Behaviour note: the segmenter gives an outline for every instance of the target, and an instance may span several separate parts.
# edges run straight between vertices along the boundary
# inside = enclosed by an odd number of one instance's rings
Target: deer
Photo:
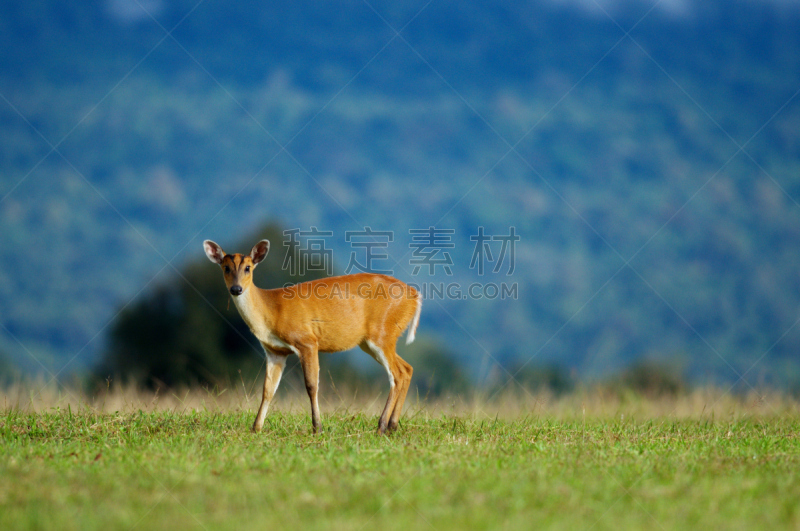
[[[414,369],[396,353],[396,342],[407,329],[406,345],[414,341],[421,313],[422,298],[418,290],[390,276],[365,272],[324,278],[274,289],[259,289],[253,282],[253,270],[269,253],[270,242],[264,239],[256,243],[249,254],[226,254],[220,246],[211,240],[205,240],[203,244],[205,253],[210,261],[221,266],[226,286],[241,317],[262,346],[266,355],[266,370],[261,403],[252,428],[253,433],[261,432],[271,402],[279,385],[288,357],[293,354],[299,358],[310,403],[313,434],[322,430],[318,400],[319,376],[319,352],[330,353],[348,350],[358,346],[386,369],[390,386],[389,396],[378,422],[378,435],[396,431]]]

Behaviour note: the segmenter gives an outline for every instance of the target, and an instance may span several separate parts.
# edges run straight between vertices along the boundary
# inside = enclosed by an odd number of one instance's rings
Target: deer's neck
[[[233,298],[236,306],[241,316],[257,339],[263,342],[268,340],[274,324],[273,311],[268,297],[264,296],[263,291],[251,285],[246,291],[239,296]]]

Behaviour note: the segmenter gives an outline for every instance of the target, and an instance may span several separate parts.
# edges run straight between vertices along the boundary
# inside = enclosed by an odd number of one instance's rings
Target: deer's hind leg
[[[395,353],[394,342],[384,342],[383,346],[377,344],[368,338],[359,345],[363,350],[369,354],[385,368],[389,377],[390,389],[387,401],[379,420],[378,433],[383,435],[390,428],[391,420],[398,402],[402,410],[402,402],[404,401],[410,379],[410,372],[408,378],[404,377],[405,366],[411,367]],[[399,417],[399,410],[397,416]]]
[[[413,367],[404,360],[398,355],[395,355],[397,368],[395,372],[398,374],[398,380],[401,381],[397,384],[398,390],[398,396],[389,420],[388,427],[389,432],[393,431],[397,428],[399,420],[410,384],[413,372]]]

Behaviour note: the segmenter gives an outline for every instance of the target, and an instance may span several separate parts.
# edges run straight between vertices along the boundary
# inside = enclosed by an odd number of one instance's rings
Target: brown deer
[[[410,325],[406,343],[413,342],[420,317],[422,298],[416,289],[390,276],[366,273],[326,278],[277,289],[260,289],[253,284],[253,270],[268,254],[270,243],[266,240],[259,241],[248,255],[226,254],[218,244],[206,239],[204,249],[209,259],[222,267],[226,285],[241,316],[265,349],[267,362],[262,401],[252,429],[255,433],[261,430],[271,401],[279,384],[288,356],[294,354],[299,357],[311,406],[313,432],[318,432],[321,426],[317,394],[319,383],[319,352],[339,352],[358,346],[386,368],[390,384],[389,396],[379,420],[378,434],[396,429],[414,369],[396,353],[396,341]]]

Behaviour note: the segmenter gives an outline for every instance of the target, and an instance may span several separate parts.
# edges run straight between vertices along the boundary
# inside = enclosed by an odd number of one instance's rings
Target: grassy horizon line
[[[730,389],[709,386],[661,394],[642,393],[626,387],[611,388],[604,386],[580,386],[568,393],[557,394],[545,389],[533,392],[520,387],[509,388],[497,393],[481,390],[474,390],[462,393],[446,393],[436,397],[421,396],[412,386],[402,418],[418,415],[431,416],[441,415],[511,419],[523,417],[545,417],[559,419],[570,419],[590,417],[607,418],[633,416],[643,419],[660,417],[683,418],[704,418],[800,416],[800,400],[789,393],[769,390],[732,393]],[[212,412],[248,412],[255,414],[261,399],[260,385],[249,388],[243,381],[240,386],[225,389],[189,388],[149,391],[130,385],[114,384],[99,392],[91,394],[79,387],[42,383],[18,383],[0,388],[0,412],[38,413],[56,410],[87,411],[95,413],[122,413],[166,411],[179,412],[205,411]],[[387,390],[378,385],[368,389],[350,388],[329,383],[320,391],[319,400],[323,416],[338,413],[380,414]],[[270,412],[309,414],[310,408],[307,394],[296,386],[287,385],[278,392],[271,405]]]

